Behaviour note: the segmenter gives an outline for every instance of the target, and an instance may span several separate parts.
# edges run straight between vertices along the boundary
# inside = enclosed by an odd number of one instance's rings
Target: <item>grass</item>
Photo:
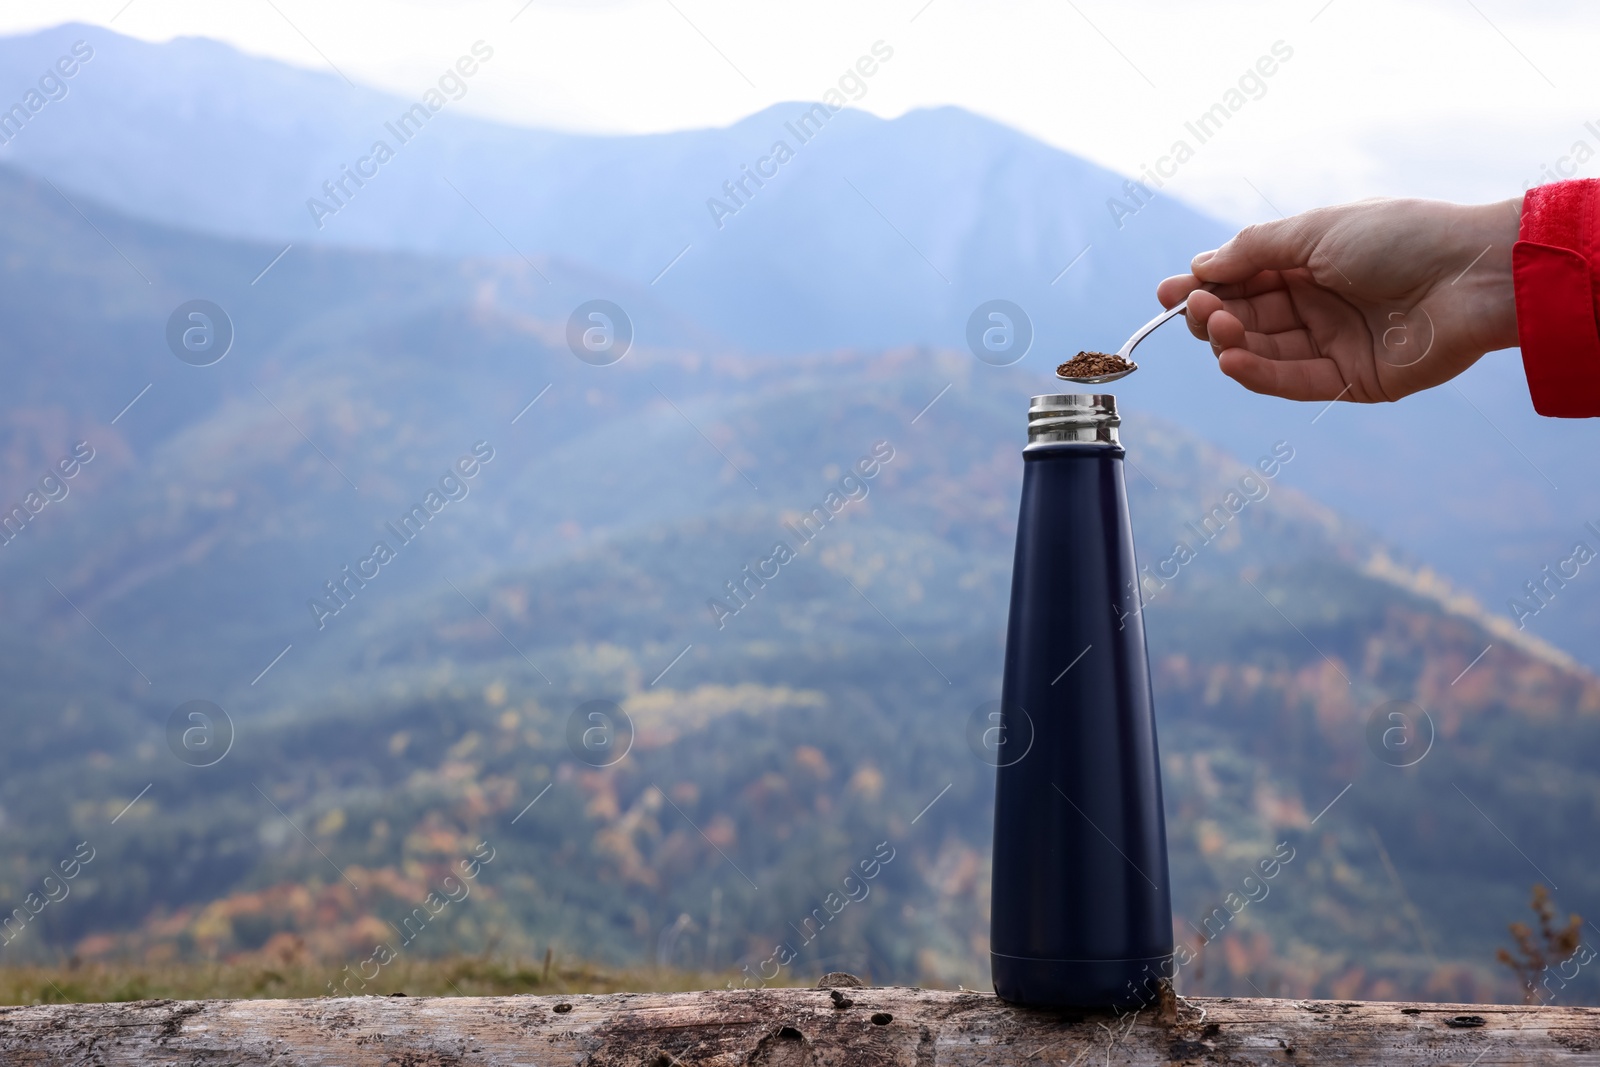
[[[0,968],[0,1005],[125,1001],[149,999],[261,999],[330,996],[328,984],[346,976],[344,964],[252,959],[246,962],[164,962],[156,965],[111,962],[71,963]],[[605,969],[585,963],[559,963],[548,958],[534,961],[473,956],[457,956],[438,959],[405,958],[392,962],[360,990],[360,994],[423,996],[493,996],[497,995],[677,991],[724,987],[730,976],[654,969]]]

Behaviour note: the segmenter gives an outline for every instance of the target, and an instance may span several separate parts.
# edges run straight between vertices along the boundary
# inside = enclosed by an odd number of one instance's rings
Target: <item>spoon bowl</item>
[[[1098,385],[1117,381],[1138,369],[1138,365],[1130,362],[1128,368],[1112,373],[1089,376],[1065,376],[1058,374],[1058,378],[1075,384],[1090,385]]]
[[[1076,384],[1093,385],[1103,384],[1118,380],[1138,369],[1137,365],[1129,358],[1134,348],[1156,329],[1171,319],[1186,312],[1188,302],[1187,298],[1173,307],[1152,319],[1132,335],[1118,351],[1116,355],[1130,364],[1126,369],[1108,374],[1089,376],[1069,376],[1056,374],[1062,380]],[[1204,286],[1208,291],[1210,287]]]

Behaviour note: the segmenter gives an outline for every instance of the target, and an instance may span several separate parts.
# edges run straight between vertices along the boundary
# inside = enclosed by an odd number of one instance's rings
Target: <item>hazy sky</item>
[[[1486,200],[1514,194],[1582,143],[1600,151],[1600,4],[1495,0],[1229,0],[1203,5],[1103,0],[813,0],[790,4],[692,0],[150,0],[25,0],[0,7],[0,33],[77,19],[154,41],[187,34],[220,38],[244,50],[413,96],[472,41],[483,38],[498,49],[491,82],[477,81],[464,107],[510,123],[603,131],[654,131],[725,124],[779,100],[819,97],[879,39],[894,50],[856,105],[886,117],[920,106],[955,104],[1010,124],[1051,144],[1131,174],[1156,161],[1181,137],[1196,149],[1169,181],[1167,190],[1226,218],[1247,221],[1331,201],[1394,193]],[[1183,126],[1219,102],[1237,105],[1224,128],[1202,144]],[[1270,77],[1250,74],[1275,45],[1291,58],[1264,63]],[[1600,175],[1596,158],[1564,168],[1583,177]]]

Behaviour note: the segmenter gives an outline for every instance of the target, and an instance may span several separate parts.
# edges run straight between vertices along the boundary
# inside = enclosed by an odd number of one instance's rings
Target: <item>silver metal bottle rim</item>
[[[1080,443],[1119,444],[1118,430],[1120,419],[1116,411],[1114,394],[1047,394],[1032,397],[1028,413],[1028,443]]]

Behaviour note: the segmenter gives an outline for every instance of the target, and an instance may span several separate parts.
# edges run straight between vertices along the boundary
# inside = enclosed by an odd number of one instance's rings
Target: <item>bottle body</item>
[[[1004,742],[998,747],[992,894],[991,959],[996,993],[1005,1000],[1026,1004],[1095,1007],[1148,1003],[1159,978],[1170,976],[1173,941],[1164,816],[1149,671],[1120,445],[1110,440],[1036,440],[1024,450],[1024,475],[1000,709]]]

